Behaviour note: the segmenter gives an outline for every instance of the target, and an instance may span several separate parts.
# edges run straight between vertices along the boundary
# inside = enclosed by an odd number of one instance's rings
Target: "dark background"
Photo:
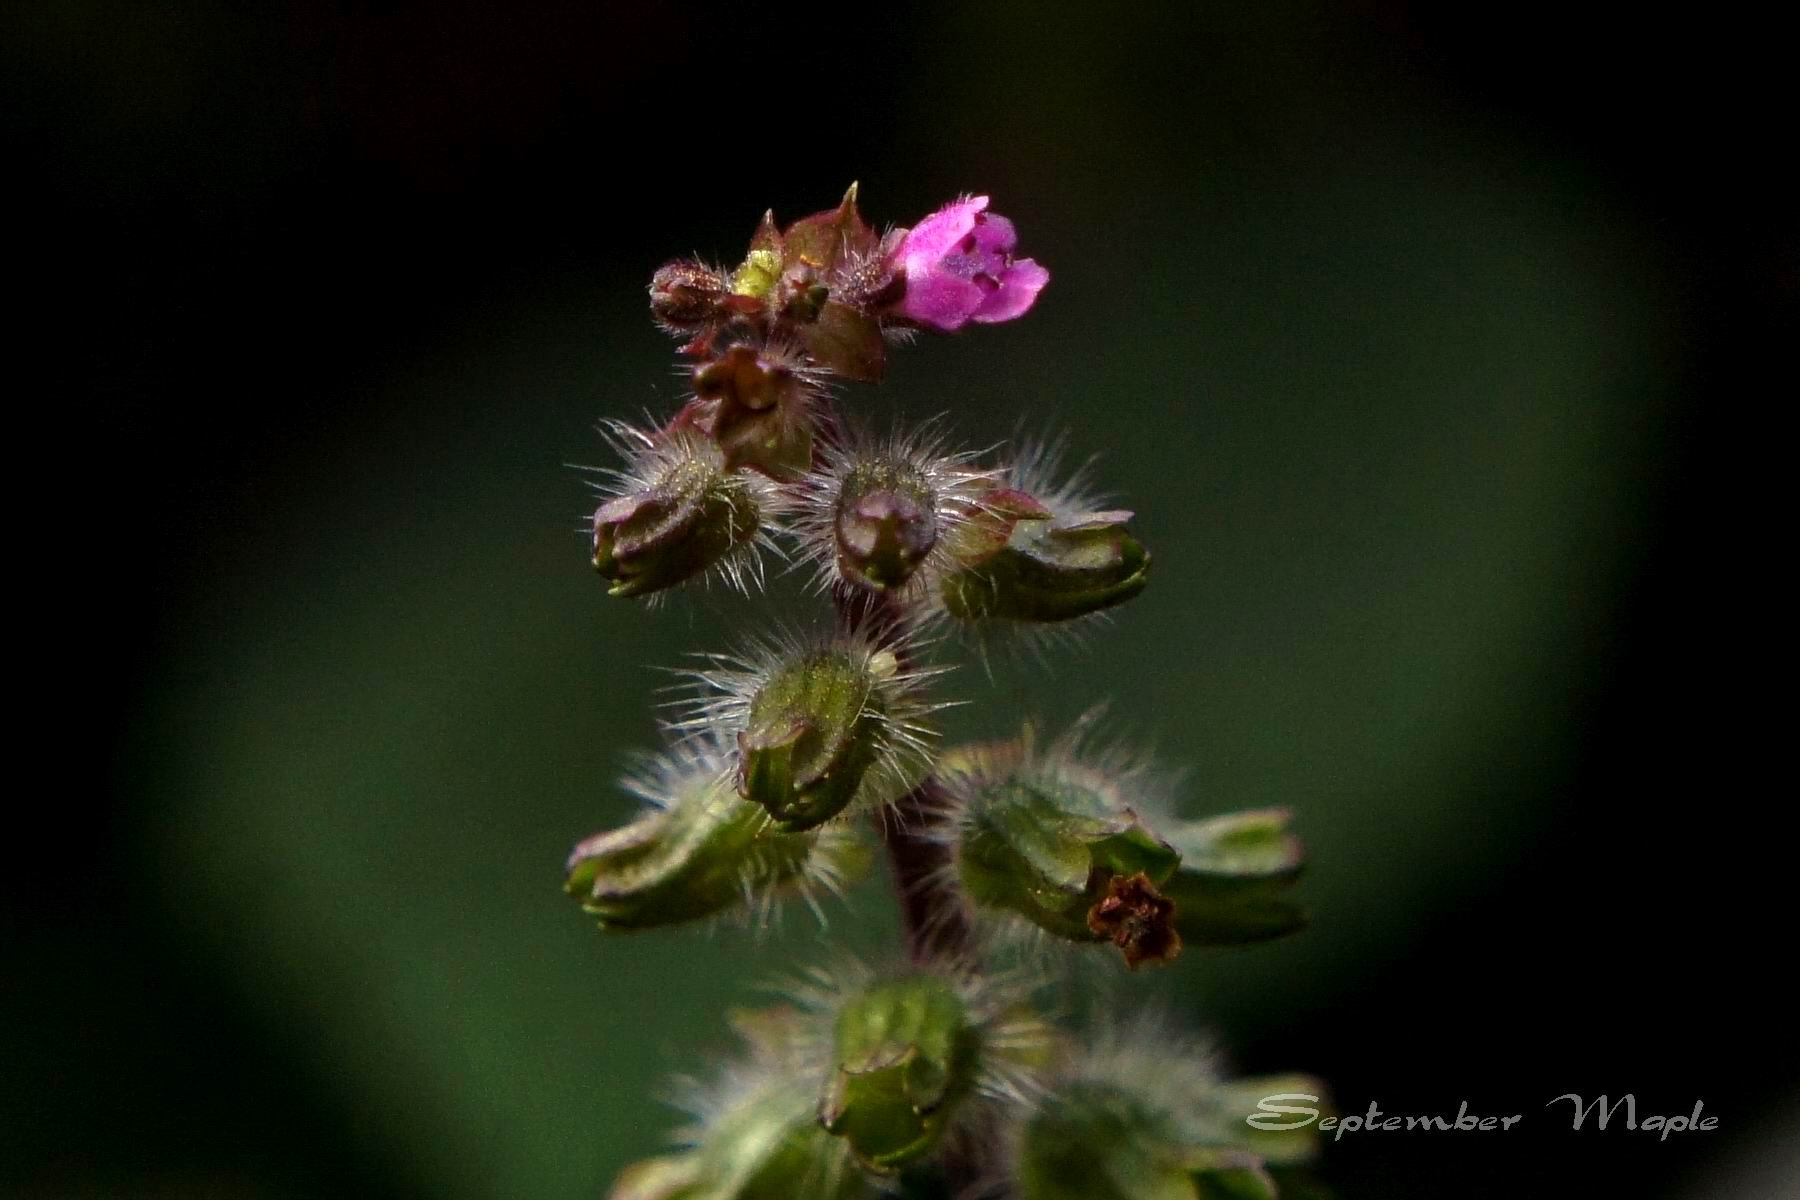
[[[1755,531],[1777,489],[1795,275],[1788,33],[1714,7],[1665,20],[1635,9],[1347,4],[757,8],[749,5],[26,5],[8,10],[4,46],[21,367],[16,589],[51,611],[21,628],[23,786],[0,959],[0,1188],[28,1196],[592,1196],[668,1127],[652,1081],[722,1046],[716,1015],[762,967],[819,948],[804,920],[764,951],[731,934],[601,942],[557,894],[565,846],[626,810],[606,782],[650,733],[654,670],[742,625],[733,606],[703,599],[650,614],[605,599],[583,566],[581,481],[563,463],[603,461],[592,422],[677,402],[667,349],[641,310],[649,270],[677,252],[731,257],[767,205],[787,219],[831,204],[854,177],[872,220],[906,224],[961,190],[989,191],[1054,278],[1029,320],[908,350],[873,406],[948,412],[970,441],[1061,423],[1133,507],[1160,561],[1150,592],[1056,671],[964,672],[965,730],[1005,729],[1020,707],[1064,720],[1111,692],[1113,725],[1192,768],[1195,811],[1292,802],[1313,847],[1315,928],[1289,944],[1184,962],[1146,985],[1216,1032],[1246,1070],[1308,1069],[1330,1079],[1347,1111],[1527,1113],[1510,1136],[1346,1137],[1323,1171],[1347,1195],[1792,1194],[1796,1117],[1791,1001],[1766,973],[1793,953],[1783,907],[1756,897],[1780,705],[1779,542]],[[1721,1130],[1673,1139],[1570,1133],[1551,1096],[1633,1091],[1648,1111],[1684,1113],[1701,1097]],[[856,943],[878,947],[892,923],[878,885],[859,894]]]

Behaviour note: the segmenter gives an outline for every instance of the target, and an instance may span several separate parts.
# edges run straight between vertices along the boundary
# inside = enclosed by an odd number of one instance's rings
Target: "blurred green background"
[[[1065,428],[1158,557],[1151,588],[1077,654],[952,677],[957,735],[1001,733],[1027,712],[1058,724],[1110,696],[1112,728],[1189,768],[1189,812],[1287,803],[1312,849],[1313,930],[1270,948],[1190,956],[1143,985],[1216,1034],[1246,1069],[1321,1072],[1351,1107],[1538,1112],[1557,1093],[1632,1090],[1657,1111],[1722,1110],[1724,1136],[1662,1147],[1541,1130],[1504,1145],[1344,1143],[1326,1167],[1350,1195],[1540,1195],[1599,1178],[1646,1192],[1695,1184],[1777,1085],[1726,1015],[1749,960],[1687,901],[1728,883],[1729,859],[1683,858],[1689,835],[1667,815],[1694,797],[1716,744],[1687,556],[1710,443],[1699,416],[1749,368],[1727,348],[1771,316],[1794,271],[1779,200],[1744,179],[1729,203],[1694,173],[1755,175],[1753,122],[1721,128],[1644,56],[1732,76],[1748,32],[1620,32],[1597,14],[1544,33],[1514,7],[1445,16],[1403,5],[932,6],[885,10],[458,5],[411,8],[42,5],[20,14],[4,54],[48,207],[81,229],[69,268],[104,334],[57,377],[83,397],[112,527],[102,549],[134,599],[83,644],[119,694],[99,747],[72,759],[66,855],[22,867],[6,937],[0,1185],[27,1195],[592,1197],[671,1126],[657,1082],[729,1047],[719,1015],[771,972],[843,940],[881,954],[895,921],[878,879],[822,934],[799,912],[764,945],[733,930],[603,939],[559,893],[567,846],[630,811],[611,783],[631,752],[655,744],[653,701],[668,666],[810,604],[787,584],[751,606],[696,595],[656,612],[608,599],[584,561],[582,464],[605,464],[594,422],[679,404],[669,344],[648,324],[642,284],[667,256],[734,257],[766,205],[787,219],[830,204],[856,178],[870,219],[905,225],[961,190],[989,192],[1054,280],[1029,320],[916,345],[848,407],[918,418],[943,411],[967,444]]]

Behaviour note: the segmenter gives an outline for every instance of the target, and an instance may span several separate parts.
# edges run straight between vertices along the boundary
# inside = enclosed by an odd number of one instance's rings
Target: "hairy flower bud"
[[[806,830],[830,820],[854,804],[886,805],[914,786],[926,771],[930,731],[922,722],[933,709],[920,698],[920,684],[937,670],[906,670],[895,651],[854,633],[760,647],[722,669],[694,673],[701,693],[689,702],[683,728],[708,729],[735,740],[738,751],[736,782],[739,794],[761,806],[785,830]]]
[[[1165,961],[1178,955],[1182,943],[1173,923],[1175,906],[1158,891],[1179,866],[1180,854],[1142,823],[1128,795],[1133,773],[1080,761],[1073,735],[1042,751],[1029,730],[1020,741],[959,749],[944,757],[939,775],[958,808],[956,863],[966,893],[977,908],[1008,912],[1059,938],[1075,941],[1113,941],[1132,968],[1145,961]]]
[[[611,582],[610,595],[641,596],[672,587],[717,566],[739,588],[745,587],[744,565],[755,563],[756,550],[769,543],[773,522],[780,509],[780,497],[766,479],[729,470],[719,449],[694,433],[678,430],[659,436],[615,425],[612,438],[629,457],[628,467],[615,473],[614,495],[599,507],[593,518],[593,564]]]
[[[894,588],[909,580],[937,542],[938,531],[934,513],[921,502],[927,499],[920,491],[903,487],[894,489],[875,488],[853,498],[847,495],[840,500],[834,531],[839,563],[845,577],[878,589]]]
[[[822,1056],[829,1066],[816,1102],[819,1124],[846,1144],[858,1163],[881,1175],[923,1158],[944,1143],[967,1145],[970,1139],[991,1136],[1001,1113],[1035,1095],[1038,1075],[1051,1064],[1058,1043],[1053,1027],[1026,1002],[1032,983],[1020,974],[981,974],[969,967],[940,963],[877,973],[855,961],[841,961],[796,980],[793,990],[807,1035],[799,1039],[802,1057]]]
[[[922,432],[878,442],[860,433],[825,449],[818,467],[804,482],[795,530],[820,586],[836,583],[873,591],[888,591],[939,576],[950,562],[944,548],[947,538],[977,515],[993,473],[971,467],[972,453],[945,454],[932,427]]]
[[[768,212],[756,231],[744,261],[730,274],[727,303],[755,326],[766,344],[800,344],[813,368],[850,379],[873,382],[881,377],[886,354],[880,321],[874,309],[895,291],[894,276],[881,251],[880,239],[862,218],[856,204],[857,187],[853,183],[838,207],[796,221],[783,231]]]
[[[676,260],[664,265],[654,273],[650,287],[650,305],[653,317],[667,331],[680,334],[691,333],[720,318],[728,282],[718,270],[692,260]]]
[[[1283,894],[1300,877],[1305,853],[1299,839],[1287,831],[1291,812],[1278,808],[1223,815],[1203,820],[1166,823],[1162,828],[1181,856],[1181,867],[1163,888],[1177,906],[1176,926],[1184,938],[1198,945],[1235,945],[1279,937],[1303,929],[1308,921],[1304,907]]]
[[[674,746],[625,786],[647,804],[643,814],[623,827],[597,834],[576,846],[569,859],[566,889],[606,930],[629,930],[683,922],[749,906],[751,916],[761,917],[784,894],[801,894],[810,901],[815,888],[836,892],[867,864],[867,853],[853,826],[795,834],[778,828],[762,810],[739,799],[728,780],[730,749],[707,738]]]
[[[827,1131],[846,1140],[859,1160],[878,1170],[889,1170],[924,1155],[936,1145],[957,1104],[973,1087],[980,1042],[963,1002],[950,982],[930,974],[916,974],[874,984],[849,1000],[838,1013],[834,1030],[835,1070],[818,1107],[820,1122]]]
[[[982,498],[979,514],[960,529],[946,551],[955,564],[946,571],[938,590],[944,613],[973,627],[1043,625],[1069,621],[1103,611],[1135,597],[1144,588],[1151,557],[1126,527],[1132,513],[1107,509],[1087,492],[1084,470],[1065,480],[1056,479],[1062,444],[1026,443],[1000,483]]]
[[[1209,1054],[1195,1042],[1152,1021],[1140,1021],[1130,1028],[1102,1030],[1072,1059],[1012,1135],[1012,1171],[1022,1200],[1276,1200],[1276,1185],[1269,1169],[1303,1163],[1316,1149],[1312,1132],[1259,1132],[1245,1123],[1261,1097],[1286,1092],[1324,1097],[1322,1086],[1307,1077],[1219,1081]]]
[[[735,1022],[749,1044],[748,1057],[728,1063],[715,1084],[694,1088],[687,1102],[695,1117],[679,1153],[632,1164],[617,1179],[608,1200],[856,1200],[872,1195],[867,1178],[853,1167],[846,1144],[820,1128],[814,1108],[814,1093],[806,1078],[805,1062],[817,1048],[797,1039],[793,1011],[738,1014]]]
[[[972,536],[956,549],[959,566],[945,575],[940,591],[947,613],[965,621],[1061,622],[1099,612],[1135,597],[1145,586],[1151,556],[1126,528],[1130,512],[1110,511],[1058,517],[1037,506],[1044,515],[1035,514],[1028,498],[1008,497],[994,508],[981,537]]]

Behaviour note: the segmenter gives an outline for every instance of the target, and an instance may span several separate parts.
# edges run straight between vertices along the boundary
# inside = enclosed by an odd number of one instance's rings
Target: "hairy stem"
[[[953,883],[951,850],[947,840],[932,834],[949,818],[939,783],[930,776],[875,819],[885,847],[899,898],[908,953],[915,963],[958,958],[970,948],[970,932],[963,902]],[[839,587],[832,593],[840,628],[866,630],[901,659],[901,667],[907,666],[906,617],[903,608],[891,594]]]

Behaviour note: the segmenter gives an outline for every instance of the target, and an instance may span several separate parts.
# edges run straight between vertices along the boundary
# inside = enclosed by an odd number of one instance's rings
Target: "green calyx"
[[[615,1184],[608,1200],[849,1200],[867,1193],[865,1181],[846,1161],[840,1144],[818,1125],[802,1090],[778,1081],[758,1089],[708,1121],[695,1148],[686,1153],[642,1161],[626,1168]]]
[[[974,903],[1013,912],[1054,935],[1075,941],[1100,941],[1112,936],[1099,919],[1127,883],[1153,895],[1175,873],[1181,859],[1176,850],[1148,829],[1099,777],[1065,767],[1054,770],[1025,770],[970,782],[960,863],[963,884]],[[1139,948],[1152,958],[1174,957],[1180,940],[1162,946],[1153,940],[1167,931],[1147,928],[1120,944],[1130,959]]]
[[[1158,1097],[1136,1094],[1110,1082],[1085,1080],[1063,1085],[1026,1124],[1021,1145],[1019,1181],[1022,1200],[1277,1200],[1277,1189],[1263,1155],[1240,1144],[1236,1134],[1225,1127],[1199,1141],[1191,1125],[1162,1108]]]
[[[1186,1165],[1189,1150],[1168,1115],[1148,1099],[1107,1083],[1074,1081],[1053,1092],[1026,1123],[1020,1149],[1017,1180],[1024,1200],[1196,1200],[1200,1198]]]
[[[884,652],[871,655],[855,647],[833,647],[806,653],[778,666],[751,699],[746,728],[738,734],[740,795],[758,805],[786,831],[811,829],[840,814],[854,799],[883,752],[885,712],[881,684],[898,670],[893,654]]]
[[[1183,938],[1198,945],[1235,945],[1271,939],[1298,931],[1307,925],[1306,909],[1286,894],[1302,873],[1305,853],[1299,839],[1288,830],[1291,813],[1279,808],[1229,814],[1198,821],[1175,822],[1166,829],[1171,843],[1181,853],[1181,868],[1162,889],[1177,905],[1176,925]]]
[[[747,477],[726,472],[716,460],[699,456],[676,461],[649,488],[610,500],[596,512],[593,525],[594,565],[601,575],[612,582],[609,595],[638,596],[668,588],[696,576],[733,551],[754,541],[762,518],[757,498]]]
[[[1051,623],[1074,619],[1124,603],[1143,590],[1152,557],[1125,526],[1131,514],[1120,512],[1095,513],[1068,519],[1052,518],[1038,506],[1039,515],[1022,515],[1008,519],[1000,530],[990,530],[984,544],[971,544],[961,557],[962,566],[948,574],[942,585],[942,597],[947,610],[958,619]]]
[[[862,850],[845,837],[825,846],[819,836],[786,832],[771,823],[762,811],[741,801],[723,780],[699,777],[686,785],[667,808],[654,809],[622,828],[601,833],[577,846],[570,857],[565,890],[608,930],[630,930],[672,924],[710,916],[741,905],[757,890],[778,889],[804,875],[815,855],[831,856],[836,874],[860,864]]]
[[[850,1000],[839,1013],[834,1030],[836,1069],[819,1104],[819,1121],[827,1132],[845,1140],[859,1161],[875,1171],[890,1171],[926,1155],[936,1146],[959,1101],[971,1091],[981,1042],[961,999],[947,981],[931,975],[915,975],[874,984]]]

